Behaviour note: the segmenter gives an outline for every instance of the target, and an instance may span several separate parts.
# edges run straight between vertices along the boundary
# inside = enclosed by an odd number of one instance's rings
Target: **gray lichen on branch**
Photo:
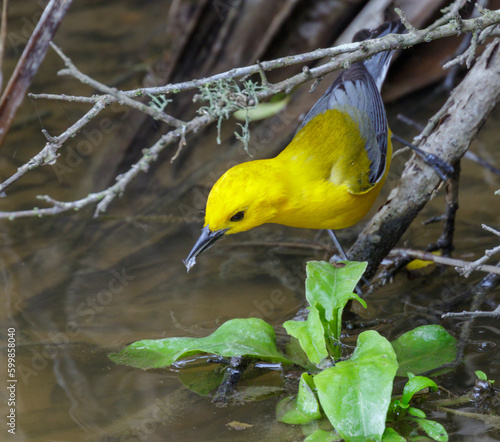
[[[200,87],[200,94],[194,97],[193,101],[207,102],[207,105],[201,107],[197,110],[200,115],[207,114],[217,119],[217,143],[221,145],[220,133],[223,119],[229,119],[234,112],[241,109],[255,108],[259,104],[258,93],[266,91],[266,86],[258,84],[250,80],[243,81],[242,88],[238,83],[233,80],[220,79],[213,83],[209,83]],[[235,136],[243,142],[246,151],[248,152],[249,131],[248,126],[249,120],[247,116],[245,120],[245,125],[240,125],[242,129],[242,135],[235,133]]]

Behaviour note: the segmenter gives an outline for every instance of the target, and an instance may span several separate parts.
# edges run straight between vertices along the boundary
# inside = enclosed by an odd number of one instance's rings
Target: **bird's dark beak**
[[[215,242],[223,237],[228,229],[213,231],[210,230],[208,225],[203,228],[201,234],[187,258],[188,259],[183,260],[188,272],[196,263],[196,258],[199,254],[213,246]]]

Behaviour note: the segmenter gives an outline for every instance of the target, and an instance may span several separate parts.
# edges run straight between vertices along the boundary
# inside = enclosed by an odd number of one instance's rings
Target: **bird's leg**
[[[348,260],[347,256],[340,243],[333,230],[329,229],[327,229],[328,234],[330,237],[330,238],[334,244],[342,259],[347,261]]]
[[[437,156],[436,155],[427,153],[418,147],[413,145],[397,135],[392,134],[392,138],[411,149],[424,160],[424,162],[433,168],[433,169],[443,181],[446,181],[451,174],[452,174],[454,170],[452,166],[448,163]]]
[[[328,234],[338,251],[340,255],[343,260],[348,261],[348,258],[333,230],[329,229],[327,229]],[[357,294],[360,295],[362,294],[361,285],[358,283],[355,288]],[[361,280],[365,285],[369,286],[370,284],[368,280],[363,276],[362,276]]]

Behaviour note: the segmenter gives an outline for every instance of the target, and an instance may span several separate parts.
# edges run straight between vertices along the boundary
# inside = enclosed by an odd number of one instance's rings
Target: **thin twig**
[[[482,224],[481,227],[485,230],[497,236],[500,236],[500,231],[499,231],[488,226],[484,224]]]
[[[491,256],[495,255],[496,253],[500,253],[500,245],[491,249],[485,251],[484,256],[462,268],[458,268],[456,269],[460,274],[466,278],[469,277],[472,272],[481,268],[485,262],[489,260]],[[482,223],[481,227],[485,230],[497,236],[500,236],[500,232]]]
[[[38,94],[30,93],[27,97],[34,99],[45,99],[62,101],[75,102],[88,103],[92,104],[97,102],[100,97],[90,96],[92,97],[80,96],[76,96],[64,94],[50,94],[44,93]]]
[[[445,314],[440,317],[444,318],[469,318],[474,319],[483,317],[490,318],[495,318],[500,317],[500,304],[495,310],[491,311],[472,311],[454,312],[450,312]]]
[[[330,48],[320,49],[307,53],[284,57],[269,61],[263,61],[246,67],[236,68],[211,76],[184,82],[149,88],[140,88],[122,92],[128,97],[138,97],[146,95],[157,95],[175,93],[196,89],[204,85],[214,83],[222,79],[235,79],[258,74],[261,70],[269,71],[297,64],[305,63],[327,57],[337,59],[328,64],[330,70],[323,71],[327,73],[342,67],[347,62],[352,63],[369,57],[377,53],[395,49],[408,48],[420,43],[424,43],[443,38],[455,36],[463,32],[469,32],[475,29],[485,29],[500,22],[500,10],[492,11],[480,17],[463,21],[459,31],[453,23],[439,25],[412,33],[393,35],[391,34],[380,38],[359,42],[349,43]],[[79,101],[80,97],[74,97],[58,94],[31,94],[29,97],[71,101]],[[295,86],[319,75],[317,70],[312,69],[307,74],[303,73],[301,82],[291,81],[289,86]],[[86,103],[99,97],[85,97]]]
[[[186,128],[185,124],[182,128],[181,133],[181,137],[179,142],[178,147],[175,153],[172,157],[170,161],[171,164],[176,160],[180,153],[183,148],[187,145],[186,138]]]
[[[456,0],[455,2],[440,11],[445,14],[444,15],[426,28],[423,32],[428,32],[435,29],[440,26],[451,21],[455,21],[455,26],[463,32],[468,32],[463,29],[463,22],[459,14],[460,9],[462,9],[468,0]]]
[[[500,245],[492,249],[486,250],[483,257],[479,258],[479,259],[464,266],[458,267],[456,269],[461,275],[465,277],[469,277],[472,272],[478,270],[484,270],[486,266],[482,265],[487,261],[494,255],[500,252]],[[495,271],[491,273],[496,273]]]
[[[401,21],[405,27],[408,31],[408,32],[413,33],[418,31],[408,20],[404,11],[399,8],[394,8],[394,10],[398,16],[399,16]]]
[[[471,306],[471,311],[477,312],[479,308],[483,303],[487,295],[499,285],[500,281],[500,275],[490,273],[478,284],[473,288],[474,297]],[[457,346],[457,355],[454,361],[450,364],[455,366],[463,360],[465,350],[465,346],[469,338],[476,315],[470,315],[465,321],[462,326],[458,345]],[[448,313],[442,316],[442,318],[455,316],[452,314]]]
[[[454,267],[459,268],[465,268],[473,263],[472,262],[456,259],[440,256],[435,255],[431,253],[418,250],[410,249],[393,249],[389,255],[390,257],[401,256],[407,256],[416,259],[427,261],[431,261],[436,263]],[[479,271],[496,274],[500,275],[500,268],[496,266],[488,265],[482,265],[472,270]]]
[[[13,219],[25,217],[55,215],[61,213],[69,211],[78,211],[86,206],[94,203],[98,203],[93,217],[96,217],[107,209],[108,205],[118,196],[122,195],[127,185],[141,172],[147,171],[151,163],[155,161],[159,153],[163,151],[166,147],[182,137],[182,127],[163,135],[152,147],[143,150],[143,154],[140,160],[133,164],[129,170],[118,177],[116,183],[103,191],[92,193],[79,200],[68,202],[58,201],[47,195],[38,196],[38,199],[50,203],[54,207],[44,208],[35,208],[31,210],[8,212],[0,212],[0,219]],[[195,118],[186,124],[186,132],[191,132],[214,122],[215,118],[207,115],[203,115]]]
[[[69,57],[66,56],[58,46],[51,42],[50,45],[65,63],[67,69],[59,71],[59,75],[69,75],[105,94],[107,94],[115,98],[118,103],[138,110],[152,117],[156,120],[163,121],[166,123],[175,127],[180,127],[185,123],[165,113],[143,103],[132,99],[128,96],[115,88],[109,87],[99,82],[84,74],[79,70],[76,67]]]
[[[23,175],[37,167],[44,165],[53,165],[57,159],[58,155],[57,151],[63,144],[63,143],[76,134],[90,121],[98,115],[109,103],[106,97],[104,97],[97,101],[91,109],[82,117],[64,132],[56,137],[52,137],[41,151],[27,162],[18,168],[16,172],[2,183],[0,185],[0,194],[4,194],[6,188],[13,183],[20,179]]]
[[[469,291],[475,294],[471,305],[471,310],[478,310],[484,301],[487,295],[499,285],[500,281],[500,275],[498,274],[489,273],[477,284]],[[474,320],[474,317],[468,317],[464,322],[461,328],[460,335],[457,345],[457,354],[454,361],[432,370],[421,374],[426,376],[436,371],[440,371],[447,368],[452,368],[456,367],[462,363],[465,351],[465,347],[468,342]],[[441,316],[443,318],[453,316],[453,314],[448,313]]]
[[[458,56],[447,62],[443,65],[443,69],[448,69],[453,67],[457,65],[465,64],[469,70],[475,57],[480,38],[480,30],[474,30],[469,41],[469,39],[463,40],[468,44],[468,48]]]

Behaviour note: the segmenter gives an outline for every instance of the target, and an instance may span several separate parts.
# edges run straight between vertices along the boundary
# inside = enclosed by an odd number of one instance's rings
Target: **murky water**
[[[200,257],[198,264],[188,275],[181,261],[191,249],[201,226],[200,221],[186,223],[179,213],[161,211],[175,187],[157,178],[162,170],[174,170],[172,182],[182,165],[172,167],[166,161],[155,170],[155,180],[143,176],[102,218],[92,219],[90,211],[42,219],[24,219],[0,222],[2,306],[2,349],[6,350],[6,330],[15,327],[17,347],[16,440],[300,440],[300,429],[276,423],[273,416],[279,396],[220,409],[183,387],[175,370],[142,371],[113,364],[106,355],[138,339],[178,336],[206,336],[229,318],[257,316],[276,326],[289,319],[303,306],[304,262],[328,257],[329,242],[315,232],[271,226],[230,238]],[[162,29],[165,4],[150,0],[146,9],[141,2],[90,2],[84,7],[76,3],[56,39],[83,71],[106,82],[118,81],[121,87],[134,87],[144,75],[144,65],[163,51],[155,42]],[[69,172],[47,167],[31,172],[8,192],[8,198],[0,201],[1,211],[33,207],[35,195],[47,193],[56,198],[71,200],[104,187],[116,174],[112,153],[121,152],[113,137],[125,138],[129,128],[116,127],[88,157],[73,158],[64,153],[61,162],[71,166]],[[448,295],[460,290],[462,279],[451,269],[440,275],[435,273],[410,282],[402,276],[367,298],[369,309],[362,314],[364,319],[395,318],[408,314],[383,330],[390,338],[415,326],[438,321],[433,313],[443,308]],[[500,179],[477,165],[464,160],[455,246],[456,256],[470,261],[498,242],[479,227],[483,223],[499,228],[500,212],[494,191],[500,187]],[[44,145],[41,127],[57,135],[78,118],[86,107],[26,100],[0,154],[3,179]],[[474,370],[481,369],[500,384],[499,329],[497,320],[477,320],[463,366],[438,380],[448,390],[460,392],[474,384]],[[499,440],[499,434],[480,421],[443,415],[431,416],[445,425],[454,440]],[[32,89],[37,92],[87,92],[74,80],[53,75],[63,64],[50,52]],[[442,214],[442,191],[425,209],[402,242],[421,249],[440,235],[440,224],[420,225],[427,218]],[[494,165],[500,165],[498,149],[500,112],[496,111],[472,148]],[[389,109],[393,118],[402,109],[416,119],[431,115],[442,96],[425,105],[414,97]],[[242,383],[241,389],[254,385],[268,385],[278,391],[284,386],[279,372],[262,370],[262,377]],[[12,29],[34,18],[40,6],[27,2],[25,9],[13,12]],[[402,169],[403,159],[396,159],[385,192],[386,196]],[[201,360],[179,370],[184,377],[205,369]],[[245,431],[232,430],[226,425],[233,420],[254,425]],[[450,319],[443,324],[454,334],[459,334],[460,321]],[[360,229],[359,225],[342,235],[347,244]],[[119,120],[126,110],[115,110],[109,115]],[[11,44],[9,53],[11,65],[17,48]],[[6,379],[6,364],[1,363],[1,379]],[[493,307],[498,300],[494,293],[488,299]],[[469,280],[479,280],[482,276],[476,272]],[[137,75],[124,75],[135,69]],[[296,247],[284,246],[294,241]]]

